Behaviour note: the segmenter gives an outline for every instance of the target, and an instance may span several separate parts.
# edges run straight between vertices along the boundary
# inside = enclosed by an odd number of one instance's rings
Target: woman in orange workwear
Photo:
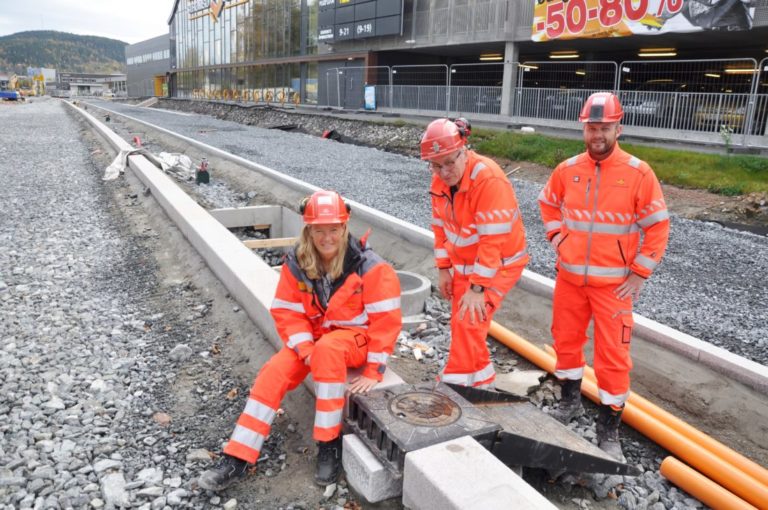
[[[262,368],[255,380],[244,410],[239,418],[219,464],[202,474],[198,482],[201,487],[215,491],[222,490],[244,476],[248,465],[256,462],[284,395],[296,387],[311,373],[315,382],[316,408],[313,437],[320,443],[315,480],[320,486],[335,482],[340,472],[342,414],[346,392],[365,393],[383,379],[387,361],[401,329],[400,286],[395,270],[368,247],[365,238],[357,239],[350,234],[347,227],[351,211],[337,192],[317,191],[301,204],[304,225],[298,244],[286,257],[271,310],[279,334],[285,345]],[[363,367],[362,373],[346,385],[348,367]]]

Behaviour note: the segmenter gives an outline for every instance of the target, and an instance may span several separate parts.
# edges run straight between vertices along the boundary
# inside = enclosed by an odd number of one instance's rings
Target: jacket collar
[[[621,148],[617,139],[612,151],[607,158],[599,161],[595,160],[590,154],[589,151],[585,151],[586,160],[595,165],[599,162],[601,166],[607,166],[615,164],[623,159],[623,155],[626,154]]]

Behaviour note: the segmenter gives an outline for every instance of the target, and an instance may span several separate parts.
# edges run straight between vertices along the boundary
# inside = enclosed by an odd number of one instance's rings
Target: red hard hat
[[[465,145],[465,140],[456,124],[448,119],[442,118],[433,121],[428,125],[420,142],[421,150],[421,158],[424,160],[429,160],[455,152]]]
[[[599,92],[593,94],[586,100],[579,117],[579,121],[583,123],[599,122],[602,123],[619,122],[622,118],[624,113],[620,102],[617,96],[609,92]]]
[[[319,190],[303,200],[300,206],[300,211],[303,216],[303,220],[305,224],[330,224],[345,223],[349,220],[350,214],[350,207],[344,202],[342,198],[337,192],[333,191]]]

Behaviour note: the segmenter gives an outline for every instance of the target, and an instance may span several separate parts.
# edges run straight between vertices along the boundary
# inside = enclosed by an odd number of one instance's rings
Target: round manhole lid
[[[456,422],[462,414],[461,409],[456,403],[441,393],[433,392],[416,391],[397,395],[389,402],[389,410],[392,415],[409,424],[420,426],[445,426]]]

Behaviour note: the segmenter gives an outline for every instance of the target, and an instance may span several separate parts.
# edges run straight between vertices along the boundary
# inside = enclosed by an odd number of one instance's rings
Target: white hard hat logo
[[[432,149],[433,147],[433,152],[436,153],[440,152],[440,145],[437,143],[439,142],[433,142]]]

